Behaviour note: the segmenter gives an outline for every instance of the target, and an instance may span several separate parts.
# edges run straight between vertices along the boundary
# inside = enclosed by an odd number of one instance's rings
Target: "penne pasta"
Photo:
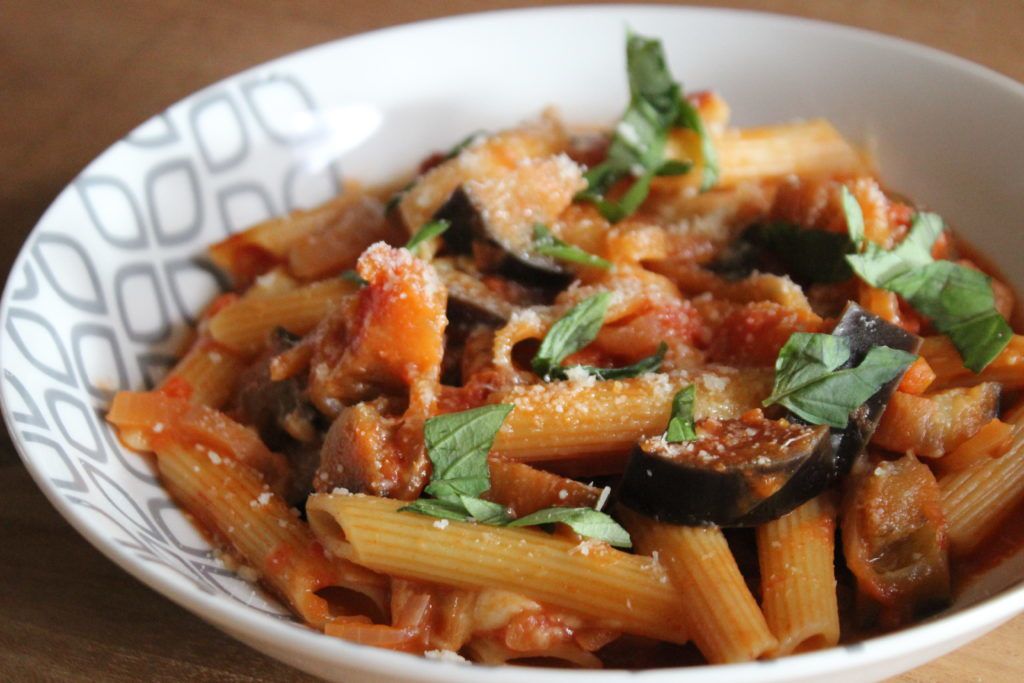
[[[353,600],[333,604],[317,593],[330,588],[340,588],[363,595],[383,611],[387,587],[386,579],[355,564],[336,558],[329,561],[307,527],[279,496],[270,491],[256,472],[232,459],[212,457],[209,453],[186,447],[168,439],[158,439],[152,444],[157,456],[158,470],[169,491],[186,509],[232,548],[269,588],[279,596],[310,624],[321,627],[333,620],[332,611],[352,611],[360,602]]]
[[[1014,335],[1004,350],[980,373],[975,373],[965,367],[960,355],[947,337],[939,336],[926,337],[919,353],[928,363],[936,375],[932,389],[940,389],[952,387],[966,387],[990,381],[1001,383],[1006,390],[1019,390],[1024,388],[1024,335]]]
[[[1006,452],[993,459],[984,459],[965,470],[945,475],[939,481],[943,506],[947,522],[950,553],[955,556],[963,556],[971,553],[985,541],[998,525],[1024,497],[1024,420],[1018,419],[1013,422],[1012,442]]]
[[[236,381],[246,366],[245,361],[238,355],[204,336],[200,336],[159,385],[158,389],[175,391],[175,385],[190,402],[215,408],[219,408],[225,404],[233,392]]]
[[[548,462],[579,459],[608,454],[626,455],[640,438],[663,431],[668,421],[673,393],[693,382],[697,387],[696,417],[736,417],[759,404],[771,391],[771,372],[758,370],[710,367],[704,372],[680,372],[609,381],[564,381],[513,388],[495,397],[495,402],[509,403],[515,407],[499,432],[492,451],[494,456],[524,462]]]
[[[717,527],[693,527],[662,524],[638,515],[620,511],[639,552],[656,558],[662,563],[682,597],[678,607],[684,615],[695,643],[709,662],[722,663],[753,660],[770,653],[777,647],[777,643],[743,578],[722,532]]]
[[[311,495],[306,508],[312,530],[329,550],[335,540],[345,540],[351,547],[350,560],[375,571],[464,588],[494,588],[516,592],[549,605],[588,617],[603,627],[679,643],[688,641],[687,629],[678,616],[680,596],[648,560],[608,548],[551,536],[536,530],[495,527],[434,519],[422,515],[399,512],[403,502],[360,495]]]
[[[238,354],[254,355],[263,348],[270,332],[277,327],[281,327],[295,334],[304,334],[310,331],[342,298],[356,290],[357,284],[340,279],[332,279],[306,285],[293,290],[250,298],[244,297],[220,311],[209,321],[209,331],[214,340]]]
[[[830,495],[825,494],[811,500],[785,515],[759,527],[756,531],[762,590],[762,607],[767,624],[778,641],[777,656],[834,646],[839,642],[840,628],[834,563],[836,506]]]
[[[830,123],[822,119],[815,119],[804,122],[754,128],[728,129],[714,139],[719,155],[720,174],[718,187],[731,187],[745,181],[757,181],[783,178],[790,175],[811,176],[848,176],[863,175],[871,170],[861,154],[842,137]],[[685,150],[693,145],[691,131],[678,130],[671,133],[667,154],[674,158],[694,158]],[[696,174],[688,174],[679,181],[691,184],[697,180]]]
[[[946,603],[996,552],[977,552],[990,538],[1009,545],[1009,517],[1024,508],[1024,339],[1009,335],[1005,320],[1016,299],[1007,286],[993,279],[991,301],[974,264],[985,262],[946,230],[941,219],[886,191],[867,158],[824,119],[730,130],[728,104],[712,92],[682,93],[657,40],[630,33],[626,41],[630,104],[615,127],[567,129],[551,109],[534,121],[495,133],[479,133],[419,161],[415,177],[367,192],[352,187],[320,206],[263,222],[210,248],[236,287],[209,303],[180,361],[152,392],[118,391],[106,417],[129,447],[153,452],[166,489],[251,576],[256,576],[309,626],[350,642],[447,660],[624,668],[743,662],[825,648],[907,625]],[[957,340],[930,336],[915,360],[921,331],[946,330]]]

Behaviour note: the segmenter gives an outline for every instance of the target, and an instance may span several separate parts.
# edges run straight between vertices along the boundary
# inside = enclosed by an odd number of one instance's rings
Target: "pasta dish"
[[[753,128],[730,127],[728,103],[711,91],[683,93],[657,40],[629,34],[626,49],[629,102],[610,129],[566,125],[551,109],[511,130],[474,133],[451,149],[424,159],[409,182],[382,189],[350,185],[326,204],[260,223],[209,248],[235,288],[211,301],[177,366],[152,390],[117,393],[107,417],[128,447],[152,454],[166,489],[245,579],[257,580],[311,627],[347,641],[445,659],[584,667],[639,668],[766,659],[834,646],[911,624],[946,606],[973,574],[997,561],[1024,509],[1024,339],[1011,329],[1015,296],[992,269],[934,214],[881,186],[871,160],[822,119]]]

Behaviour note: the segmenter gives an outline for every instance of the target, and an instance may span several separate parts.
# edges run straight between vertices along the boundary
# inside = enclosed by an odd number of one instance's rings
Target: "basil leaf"
[[[821,230],[805,228],[784,222],[773,222],[753,226],[744,232],[743,239],[764,250],[772,253],[796,281],[804,283],[831,283],[842,282],[852,277],[853,271],[845,257],[854,251],[854,245],[846,235]]]
[[[697,439],[694,420],[694,407],[696,391],[696,386],[691,384],[677,391],[673,399],[671,416],[665,434],[665,440],[669,443],[675,443]]]
[[[989,277],[978,271],[947,260],[935,260],[930,251],[943,230],[942,218],[933,213],[919,213],[914,219],[910,233],[898,246],[888,251],[870,243],[864,244],[864,253],[846,256],[853,270],[868,284],[899,294],[916,310],[930,319],[938,331],[948,336],[961,355],[964,365],[976,373],[980,372],[999,355],[1012,338],[1013,332],[1006,320],[995,308],[995,300]],[[855,225],[858,208],[852,212],[844,203],[848,225]]]
[[[979,374],[988,365],[997,358],[1013,337],[1013,331],[1003,316],[994,309],[986,313],[965,321],[940,327],[940,331],[947,335],[961,354],[965,367]]]
[[[610,292],[601,292],[580,302],[574,306],[561,318],[551,326],[532,361],[533,370],[541,377],[548,377],[551,373],[564,359],[588,345],[597,335],[602,325],[610,300]]]
[[[445,161],[449,160],[457,156],[477,140],[483,136],[487,135],[486,131],[478,130],[471,133],[453,146],[444,156]]]
[[[948,337],[960,352],[965,366],[978,373],[995,359],[1011,339],[1013,332],[1008,323],[996,309],[990,279],[983,273],[943,259],[905,273],[887,282],[885,287],[905,298],[917,311],[931,319],[936,328]]]
[[[901,374],[917,358],[913,354],[883,346],[873,347],[857,367],[837,369],[849,360],[851,354],[849,344],[844,338],[821,334],[795,333],[781,350],[776,365],[775,385],[771,396],[763,401],[764,405],[780,404],[808,422],[842,428],[847,425],[850,413],[864,403],[886,383]]]
[[[910,232],[902,242],[889,252],[872,243],[865,243],[863,253],[846,256],[848,262],[853,269],[864,281],[873,286],[886,289],[886,283],[910,271],[934,262],[930,251],[943,229],[942,220],[936,214],[920,213],[915,217]],[[847,219],[849,224],[851,219],[848,214]]]
[[[627,71],[631,96],[630,102],[614,132],[606,160],[586,173],[587,188],[576,196],[578,200],[592,202],[608,221],[617,222],[634,213],[648,195],[652,179],[658,175],[677,175],[690,171],[692,163],[663,159],[669,130],[675,125],[696,130],[701,142],[701,152],[704,162],[701,190],[708,189],[717,179],[717,156],[698,111],[683,98],[680,85],[673,80],[660,41],[630,33],[627,38]],[[604,196],[616,182],[628,177],[636,179],[619,201],[609,200]]]
[[[780,389],[788,390],[801,387],[817,380],[840,367],[849,360],[851,353],[849,344],[844,338],[823,334],[793,333],[780,351],[775,366],[775,386],[773,396],[780,394]]]
[[[459,500],[471,517],[475,520],[480,523],[496,526],[502,526],[507,524],[513,519],[505,506],[489,501],[474,497],[466,496],[460,496]]]
[[[847,187],[844,184],[841,188],[841,201],[847,224],[848,233],[851,241],[859,247],[865,240],[865,228],[864,224],[863,213],[859,203]]]
[[[477,496],[490,488],[489,470],[487,462],[487,456],[496,435],[513,406],[506,404],[495,404],[461,412],[442,415],[425,420],[424,433],[425,445],[433,467],[432,478],[424,491],[438,498],[452,498],[460,496]]]
[[[551,369],[547,376],[557,379],[567,379],[570,370],[581,370],[600,380],[614,380],[635,377],[650,372],[654,372],[659,369],[669,348],[665,342],[661,342],[655,353],[630,365],[616,368],[604,368],[586,365],[560,366]]]
[[[656,172],[656,176],[671,176],[684,175],[692,169],[693,165],[691,162],[673,159],[670,159],[663,162],[658,168]]]
[[[435,517],[459,521],[468,521],[470,516],[464,505],[458,500],[421,498],[397,510],[401,512],[414,512]]]
[[[576,246],[567,243],[552,234],[545,225],[537,223],[534,227],[533,235],[535,251],[540,254],[563,261],[576,263],[587,266],[608,269],[612,267],[611,263]]]
[[[406,249],[412,251],[422,243],[430,239],[440,235],[449,229],[450,225],[449,220],[441,219],[427,222],[412,236],[405,246]]]
[[[510,522],[508,526],[512,527],[531,526],[555,523],[565,523],[580,535],[605,541],[613,546],[627,548],[632,546],[631,539],[627,531],[608,515],[591,508],[582,507],[578,508],[556,507],[538,511]]]
[[[631,96],[635,99],[646,102],[662,115],[664,125],[670,125],[674,120],[680,94],[680,87],[671,76],[660,41],[630,32],[627,37],[627,71]]]
[[[356,270],[348,269],[340,273],[339,277],[344,280],[357,284],[361,287],[369,284],[369,282],[360,276]]]

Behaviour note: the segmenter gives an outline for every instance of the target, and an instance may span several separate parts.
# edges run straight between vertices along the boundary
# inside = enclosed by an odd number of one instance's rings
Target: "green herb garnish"
[[[831,283],[842,282],[852,277],[853,272],[845,257],[854,252],[854,245],[846,235],[814,229],[805,228],[784,222],[772,222],[753,226],[743,233],[743,239],[759,248],[772,253],[798,282],[809,283]]]
[[[886,383],[903,373],[916,358],[914,354],[884,346],[873,347],[857,367],[842,368],[851,358],[851,347],[845,338],[825,334],[794,333],[780,351],[775,366],[776,375],[772,395],[763,401],[763,405],[780,404],[811,424],[823,424],[838,428],[846,427],[851,412],[860,406]]]
[[[424,428],[425,447],[433,466],[432,478],[425,490],[432,498],[421,498],[398,510],[465,522],[471,521],[492,526],[530,526],[563,522],[581,535],[606,541],[615,546],[631,547],[629,534],[609,516],[597,510],[586,508],[549,508],[514,520],[503,505],[478,497],[490,488],[488,453],[504,420],[513,409],[512,405],[499,404],[428,418]]]
[[[697,438],[694,419],[694,407],[696,392],[696,386],[691,384],[677,391],[673,399],[671,416],[665,434],[665,441],[669,443],[675,443],[694,440]]]
[[[640,206],[649,192],[650,184],[654,176],[679,175],[692,169],[692,163],[663,159],[669,130],[675,126],[694,130],[700,138],[703,161],[702,190],[707,190],[715,183],[718,175],[717,155],[698,111],[683,98],[681,86],[674,81],[669,71],[660,41],[630,33],[627,39],[627,68],[631,97],[630,103],[615,130],[606,160],[584,174],[589,186],[577,196],[578,200],[593,202],[608,221],[617,222],[630,215]],[[635,178],[633,184],[618,201],[608,200],[605,195],[617,181],[630,176]]]
[[[427,419],[424,429],[425,445],[433,466],[431,481],[425,489],[427,493],[442,499],[463,496],[478,496],[490,487],[487,455],[504,420],[514,407],[507,404],[496,404]]]
[[[579,507],[575,508],[556,507],[538,511],[510,522],[507,526],[531,526],[549,524],[558,522],[566,524],[580,535],[605,541],[613,546],[628,548],[632,545],[629,533],[608,515],[592,508]]]
[[[551,326],[532,361],[532,368],[540,377],[549,377],[565,358],[582,349],[595,339],[602,325],[611,297],[609,292],[601,292],[580,302],[574,306],[561,318]]]
[[[851,238],[862,243],[863,252],[845,257],[853,269],[867,284],[899,294],[917,311],[931,320],[937,330],[948,337],[959,352],[966,367],[977,373],[993,361],[1011,340],[1013,332],[1006,320],[996,309],[990,278],[983,273],[947,260],[935,260],[932,256],[932,247],[944,229],[942,220],[937,214],[922,212],[915,216],[909,233],[901,243],[889,251],[863,239],[863,219],[855,199],[846,192],[843,203]]]
[[[532,369],[545,380],[566,379],[572,370],[581,371],[600,380],[624,379],[655,371],[659,368],[667,352],[667,344],[661,342],[655,353],[631,365],[617,368],[607,368],[585,365],[561,366],[563,360],[585,347],[595,339],[603,323],[610,299],[610,292],[601,292],[578,303],[551,326],[532,361]]]
[[[368,285],[370,283],[360,276],[356,270],[352,269],[348,269],[340,273],[339,277],[343,280],[359,285],[360,287]]]
[[[405,246],[405,248],[411,251],[426,241],[442,234],[450,228],[450,221],[443,219],[428,221],[413,235]]]
[[[575,263],[586,266],[607,269],[612,267],[611,263],[576,246],[565,242],[552,234],[548,228],[542,224],[535,224],[533,234],[533,249],[538,253],[562,261]]]
[[[567,379],[572,371],[581,371],[600,380],[614,380],[635,377],[650,372],[655,372],[660,368],[668,349],[666,342],[661,342],[653,354],[627,366],[607,368],[587,365],[557,366],[551,370],[548,376],[555,379]]]

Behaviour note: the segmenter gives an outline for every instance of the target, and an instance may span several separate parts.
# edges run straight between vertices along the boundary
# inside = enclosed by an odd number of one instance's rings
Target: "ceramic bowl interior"
[[[324,45],[262,65],[206,88],[144,123],[88,166],[48,209],[17,258],[3,295],[0,337],[3,413],[15,443],[37,483],[63,515],[100,550],[140,580],[258,649],[326,678],[357,680],[476,681],[480,670],[352,645],[309,631],[260,591],[226,570],[156,481],[151,461],[122,449],[102,417],[114,390],[151,387],[168,366],[190,323],[226,281],[202,258],[205,246],[262,219],[335,195],[349,177],[372,183],[409,171],[427,152],[449,146],[470,131],[512,125],[554,104],[570,122],[607,123],[616,119],[626,100],[623,48],[626,26],[663,39],[675,74],[691,89],[713,87],[726,97],[740,126],[825,116],[848,136],[875,151],[888,185],[939,211],[989,255],[1017,287],[1024,286],[1021,161],[1024,157],[1024,86],[974,65],[925,48],[831,25],[761,14],[697,9],[601,6],[483,14],[401,27]],[[847,647],[771,662],[639,674],[649,680],[810,680],[824,675],[862,680],[906,669],[957,646],[1024,609],[1024,558],[1016,556],[967,590],[950,613],[906,631]],[[575,679],[634,680],[632,673],[534,670],[528,675],[538,683]],[[519,680],[522,668],[487,671],[491,681]]]

